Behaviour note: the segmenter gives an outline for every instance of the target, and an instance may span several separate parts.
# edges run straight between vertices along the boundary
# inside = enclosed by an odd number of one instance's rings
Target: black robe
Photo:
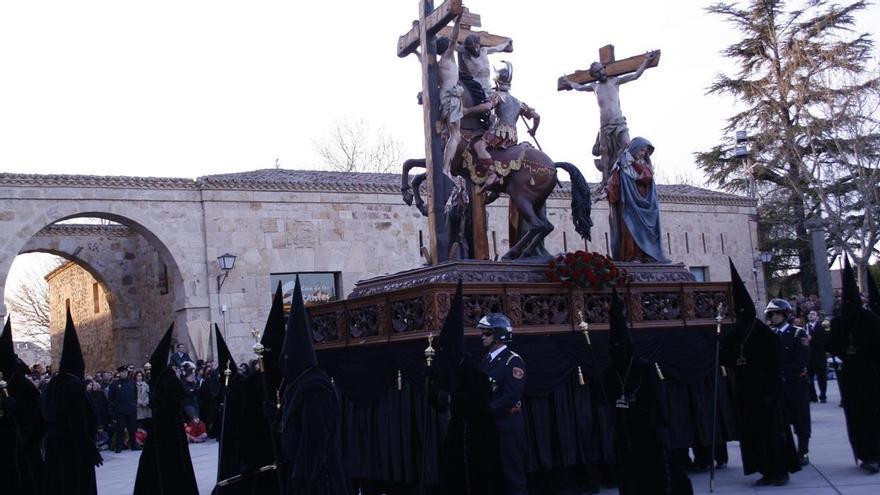
[[[499,443],[495,419],[489,408],[491,393],[488,377],[473,360],[466,357],[455,370],[449,388],[452,389],[448,403],[450,415],[447,432],[443,442],[442,449],[439,481],[442,495],[481,495],[504,494],[506,485],[501,471],[498,447]]]
[[[784,419],[782,406],[783,390],[778,337],[763,323],[753,318],[754,326],[750,329],[748,324],[738,322],[737,326],[722,339],[721,359],[729,374],[733,369],[735,425],[740,444],[744,474],[760,473],[764,475],[775,476],[800,471],[800,465],[791,431]]]
[[[613,365],[605,371],[604,383],[613,417],[613,443],[614,457],[618,471],[618,487],[620,495],[693,494],[690,481],[684,471],[672,465],[668,445],[668,407],[663,386],[653,365],[634,358],[629,374]],[[621,381],[625,383],[623,395],[621,391]],[[618,407],[624,403],[628,407]]]
[[[282,444],[287,482],[287,495],[348,495],[353,493],[348,475],[343,467],[339,450],[338,427],[339,406],[335,390],[328,376],[316,366],[303,372],[284,392],[282,414]]]
[[[95,466],[100,464],[102,460],[95,443],[97,428],[94,412],[87,398],[84,384],[81,379],[71,374],[62,373],[52,378],[43,397],[43,414],[46,421],[46,432],[44,442],[45,450],[44,493],[55,495],[78,495],[97,494]]]
[[[275,392],[281,381],[278,373],[272,370],[265,373],[265,390],[269,390],[269,398],[264,391],[264,372],[258,371],[247,376],[242,383],[243,404],[241,406],[238,444],[240,469],[241,473],[252,473],[264,466],[277,463],[273,451],[273,442],[280,458],[280,437],[275,426],[281,413],[276,407]],[[277,495],[282,493],[278,474],[272,471],[266,471],[237,483],[244,491],[239,493]]]
[[[237,374],[230,377],[228,387],[221,385],[219,396],[220,409],[217,421],[219,448],[219,455],[217,479],[221,481],[242,474],[241,453],[241,441],[242,413],[244,406],[244,378]],[[213,493],[220,495],[226,495],[251,494],[249,479],[240,481],[223,487],[217,487]]]
[[[40,494],[43,480],[43,461],[39,445],[45,430],[40,409],[40,393],[23,372],[17,372],[7,379],[7,390],[10,396],[2,399],[3,414],[0,418],[0,476],[5,492],[25,495]]]
[[[182,408],[184,392],[181,382],[169,367],[151,382],[152,429],[149,433],[139,462],[133,495],[195,495],[199,493],[194,474],[187,440],[184,428],[184,414]]]
[[[839,378],[848,435],[855,456],[862,461],[880,462],[880,381],[880,317],[860,307],[855,313],[834,318],[831,324],[831,332],[828,351],[843,360],[843,371]]]

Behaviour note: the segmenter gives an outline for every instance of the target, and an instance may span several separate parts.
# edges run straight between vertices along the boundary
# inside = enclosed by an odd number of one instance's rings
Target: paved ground
[[[786,495],[824,495],[828,494],[863,495],[880,495],[880,475],[867,475],[855,466],[847,439],[842,409],[838,407],[837,382],[829,382],[829,402],[825,404],[812,404],[813,438],[811,444],[811,465],[791,476],[791,481],[788,486],[756,489],[752,485],[759,475],[746,477],[742,474],[738,444],[729,444],[730,465],[725,469],[716,472],[715,493],[725,494],[740,493],[775,492]],[[131,495],[137,466],[139,452],[126,451],[120,454],[104,451],[104,466],[97,470],[99,495]],[[206,443],[191,446],[191,454],[201,493],[209,495],[216,477],[217,442],[210,441]],[[691,476],[696,493],[708,493],[708,473]]]

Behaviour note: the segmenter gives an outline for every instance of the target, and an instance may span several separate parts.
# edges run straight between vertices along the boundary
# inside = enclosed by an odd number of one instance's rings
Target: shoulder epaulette
[[[509,365],[512,359],[517,358],[521,358],[518,354],[512,351],[510,351],[510,355],[506,361],[505,365]]]

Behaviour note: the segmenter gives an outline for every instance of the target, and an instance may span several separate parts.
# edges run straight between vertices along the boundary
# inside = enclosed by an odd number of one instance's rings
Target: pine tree
[[[854,202],[846,206],[838,200],[848,196],[844,189],[853,185],[854,148],[877,150],[878,139],[867,139],[852,127],[845,133],[839,124],[851,117],[856,120],[867,117],[856,106],[840,104],[856,94],[870,99],[870,92],[877,89],[877,79],[865,77],[872,56],[873,42],[868,34],[853,34],[856,14],[867,6],[866,1],[854,1],[842,6],[821,0],[794,3],[781,0],[751,0],[744,7],[737,3],[716,3],[706,9],[710,13],[724,17],[741,33],[742,39],[723,50],[722,54],[736,62],[739,69],[735,75],[719,74],[707,93],[731,95],[742,110],[729,118],[723,132],[729,137],[739,130],[748,131],[751,151],[748,161],[735,157],[730,144],[720,144],[707,151],[696,154],[698,165],[712,182],[729,191],[755,193],[759,203],[759,234],[764,248],[776,252],[771,271],[799,271],[804,294],[817,293],[814,259],[806,223],[812,219],[825,219],[833,238],[852,237],[852,228],[844,233],[838,217],[857,215],[860,206]],[[859,156],[863,166],[866,156]]]

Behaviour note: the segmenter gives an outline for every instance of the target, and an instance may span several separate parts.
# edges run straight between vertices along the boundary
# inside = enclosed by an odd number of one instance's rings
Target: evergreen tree
[[[853,1],[841,6],[822,0],[787,2],[783,0],[749,0],[745,6],[738,3],[716,3],[707,8],[708,13],[722,16],[741,33],[742,39],[721,52],[737,63],[738,70],[735,75],[719,74],[708,90],[709,94],[726,94],[735,98],[741,111],[729,118],[723,132],[729,137],[739,130],[748,131],[751,150],[748,160],[736,157],[730,144],[720,144],[707,151],[696,154],[698,165],[712,182],[729,191],[754,193],[759,203],[759,232],[763,247],[776,253],[771,271],[799,271],[802,290],[807,294],[817,292],[814,259],[807,226],[810,219],[824,219],[833,239],[835,246],[846,248],[857,226],[847,224],[840,219],[866,214],[865,207],[877,207],[854,201],[852,192],[876,179],[876,168],[866,179],[860,168],[866,166],[866,159],[877,151],[878,138],[866,138],[857,127],[849,126],[846,132],[840,124],[874,118],[855,105],[843,104],[856,96],[869,99],[877,87],[877,78],[865,77],[872,56],[873,42],[868,34],[853,34],[856,14],[867,6],[866,1]]]

